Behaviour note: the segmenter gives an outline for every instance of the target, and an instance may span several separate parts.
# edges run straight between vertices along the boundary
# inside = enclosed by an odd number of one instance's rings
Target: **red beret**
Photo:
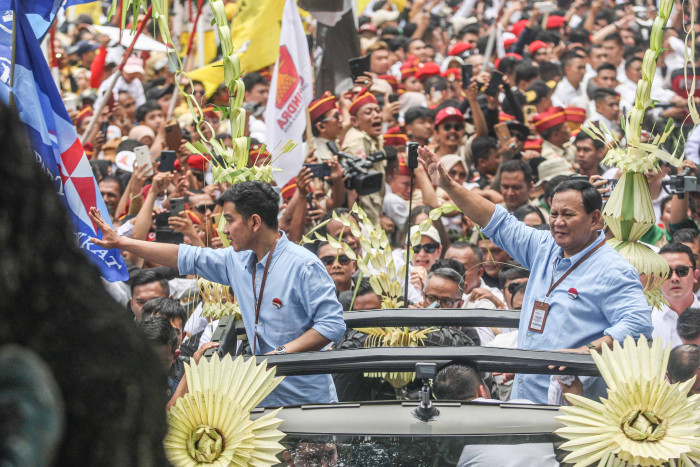
[[[371,103],[378,104],[376,97],[372,93],[367,92],[359,96],[354,99],[349,109],[349,113],[352,115],[356,114],[362,106],[366,105]]]
[[[418,70],[418,66],[415,64],[403,64],[400,70],[401,72],[401,76],[402,80],[404,80],[409,77],[415,77],[416,74]]]
[[[538,50],[542,48],[547,47],[546,43],[540,40],[536,40],[529,44],[529,51],[531,55],[535,55],[533,54]]]
[[[260,149],[263,144],[251,144],[249,151],[249,157],[248,166],[250,167],[254,166],[258,162],[263,163],[265,159],[270,157],[272,155],[265,149],[261,154]]]
[[[449,50],[448,55],[451,56],[459,56],[464,52],[473,48],[473,44],[464,42],[458,42],[452,46]]]
[[[500,113],[499,111],[499,121],[500,123],[510,121],[514,121],[515,119],[515,117],[514,116],[501,111]]]
[[[399,158],[399,175],[411,176],[410,175],[410,171],[404,158]]]
[[[388,128],[385,134],[385,136],[387,135],[400,134],[401,132],[401,126],[399,125],[395,125],[395,126]]]
[[[529,23],[529,19],[521,19],[512,25],[509,29],[509,31],[517,36],[519,36],[528,24]]]
[[[440,68],[438,64],[433,62],[426,62],[420,67],[416,73],[416,78],[422,81],[426,80],[427,78],[441,74]]]
[[[89,107],[85,107],[79,111],[78,116],[76,120],[76,126],[79,126],[82,121],[93,116],[93,111],[92,107],[87,106]]]
[[[383,138],[384,146],[405,146],[408,141],[407,135],[403,134],[385,134]]]
[[[371,32],[376,33],[377,29],[375,25],[370,22],[367,22],[360,26],[358,30],[360,32]]]
[[[393,90],[396,91],[398,88],[399,83],[396,77],[392,75],[388,74],[384,75],[379,75],[378,78],[383,80],[390,84]]]
[[[571,122],[580,123],[582,124],[586,119],[586,111],[584,108],[574,107],[566,107],[564,110],[566,118],[566,121]]]
[[[461,79],[461,70],[456,68],[450,68],[446,70],[441,74],[441,75],[449,81],[453,81],[457,79]]]
[[[506,53],[503,58],[510,57],[517,58],[515,59],[522,60],[522,56],[516,53],[510,52],[512,53]],[[502,58],[498,58],[494,61],[494,65],[496,69],[497,69],[500,63],[501,59]]]
[[[543,112],[533,116],[532,121],[536,129],[540,134],[545,131],[566,122],[566,115],[562,107],[551,107]]]
[[[287,201],[288,200],[293,196],[296,191],[297,187],[297,185],[295,182],[295,178],[293,178],[281,189],[280,194],[283,200]]]
[[[513,45],[513,44],[517,43],[518,40],[517,37],[515,38],[509,38],[504,40],[503,43],[503,44],[506,49]]]
[[[445,107],[436,114],[435,121],[435,126],[437,126],[447,119],[457,120],[463,123],[464,122],[464,118],[461,112],[455,107]]]
[[[198,154],[194,154],[188,157],[188,164],[191,169],[199,170],[204,172],[208,160],[205,156]]]
[[[540,152],[542,148],[543,140],[544,139],[538,138],[533,138],[535,139],[528,138],[525,142],[523,148],[525,150],[532,150],[538,152]]]
[[[332,109],[336,107],[336,98],[328,91],[326,91],[321,98],[311,102],[309,109],[311,122],[315,122],[323,116],[327,112]]]
[[[566,19],[562,16],[557,15],[553,15],[548,17],[547,24],[547,29],[556,29],[560,28],[566,24]]]

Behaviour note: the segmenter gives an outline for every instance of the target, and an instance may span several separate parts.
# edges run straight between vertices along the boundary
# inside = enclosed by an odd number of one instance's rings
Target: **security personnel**
[[[328,161],[334,157],[332,153],[327,146],[327,142],[332,141],[337,144],[343,130],[343,116],[338,107],[336,97],[327,91],[322,97],[312,102],[309,106],[310,119],[312,127],[314,154],[319,162]]]
[[[536,130],[543,137],[541,155],[544,159],[557,158],[564,158],[571,164],[575,159],[575,150],[570,143],[571,134],[567,122],[567,117],[563,108],[559,107],[551,107],[545,111],[534,116],[532,120]]]
[[[342,144],[342,150],[350,155],[365,159],[371,154],[383,150],[382,123],[382,111],[374,95],[366,91],[354,99],[349,109],[352,127],[348,131]],[[361,196],[360,205],[374,224],[379,223],[385,190],[383,183],[381,190],[372,194]],[[386,161],[382,160],[373,164],[372,170],[379,171],[385,178],[386,168]]]

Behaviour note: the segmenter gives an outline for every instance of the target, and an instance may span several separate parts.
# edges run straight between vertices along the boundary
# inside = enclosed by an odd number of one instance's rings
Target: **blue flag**
[[[127,269],[118,249],[106,250],[91,243],[88,239],[102,236],[88,216],[88,209],[96,206],[108,223],[110,218],[77,133],[66,110],[38,41],[36,33],[45,33],[42,27],[34,29],[40,22],[38,18],[51,18],[53,6],[51,1],[40,1],[0,0],[0,98],[7,104],[12,93],[21,120],[24,124],[32,144],[37,162],[56,184],[58,194],[65,202],[74,225],[78,244],[85,253],[99,268],[103,277],[110,281],[121,281],[129,279]],[[12,47],[12,24],[16,19],[15,60],[13,86],[10,86]]]

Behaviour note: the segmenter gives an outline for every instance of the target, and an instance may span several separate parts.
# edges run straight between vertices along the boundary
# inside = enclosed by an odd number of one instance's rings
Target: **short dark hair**
[[[608,88],[597,88],[592,94],[592,99],[597,102],[606,98],[611,97],[618,98],[619,94],[614,89]]]
[[[143,331],[148,341],[154,346],[171,345],[171,353],[174,354],[177,349],[178,339],[177,333],[171,324],[169,319],[161,316],[151,316],[148,318],[143,320],[139,326]]]
[[[255,85],[261,84],[265,85],[269,85],[267,79],[258,73],[252,72],[253,73],[248,73],[243,76],[242,80],[246,91],[251,91]]]
[[[237,212],[246,220],[250,218],[253,214],[259,215],[265,225],[274,229],[278,229],[278,221],[279,203],[280,197],[271,186],[267,183],[259,181],[245,181],[234,185],[226,190],[217,201],[219,205],[223,206],[225,202],[230,202],[234,204]]]
[[[689,340],[696,339],[700,333],[700,308],[693,308],[691,307],[684,310],[679,317],[677,323],[677,327],[676,327],[679,337],[684,340]]]
[[[144,144],[139,141],[134,139],[127,139],[122,141],[118,144],[117,149],[116,148],[117,153],[123,151],[133,151],[136,147],[141,146]]]
[[[593,143],[595,150],[599,150],[605,147],[605,144],[601,141],[597,139],[592,138],[589,134],[584,131],[580,131],[576,136],[574,142],[574,143],[580,141],[587,140],[591,140]]]
[[[542,224],[546,223],[544,216],[540,210],[536,207],[531,205],[526,204],[516,209],[513,213],[514,217],[520,221],[523,221],[526,216],[531,213],[536,213],[540,219]]]
[[[530,273],[528,270],[521,266],[519,262],[512,260],[507,263],[498,273],[499,284],[501,289],[504,289],[507,282],[523,278],[528,278],[529,280]]]
[[[464,291],[464,272],[460,275],[455,269],[447,267],[443,267],[435,269],[431,268],[430,272],[428,274],[426,282],[426,287],[429,282],[431,278],[435,276],[443,278],[451,281],[456,283],[459,290],[462,294]],[[464,270],[463,266],[461,270]]]
[[[156,271],[148,269],[143,269],[133,276],[130,280],[130,289],[132,296],[136,287],[149,284],[155,282],[159,282],[166,296],[170,295],[169,283],[163,275]]]
[[[424,85],[424,90],[427,95],[431,91],[431,87],[441,91],[448,89],[448,82],[446,78],[442,76],[437,75],[429,77],[425,82]]]
[[[549,200],[553,196],[555,188],[561,183],[569,179],[569,175],[558,175],[546,182],[544,192],[544,197],[545,201]]]
[[[614,32],[604,37],[602,42],[612,41],[616,42],[618,46],[623,47],[624,47],[624,44],[620,34],[618,32]]]
[[[369,293],[375,293],[371,286],[368,278],[363,278],[357,286],[357,291],[356,295],[357,297],[365,295]]]
[[[99,180],[99,183],[106,182],[113,182],[118,184],[120,191],[120,195],[123,191],[122,182],[116,176],[112,175],[106,175]]]
[[[544,62],[539,65],[540,69],[540,79],[546,82],[551,80],[558,75],[562,74],[561,66],[557,63],[551,62]]]
[[[433,385],[434,394],[437,399],[450,400],[472,400],[478,397],[478,390],[479,386],[484,386],[484,382],[477,368],[471,365],[454,363],[446,366],[438,372],[434,380]]]
[[[136,111],[136,118],[138,122],[142,122],[145,120],[146,116],[149,112],[159,110],[157,111],[162,111],[162,110],[157,101],[153,100],[147,100],[146,102],[138,107]]]
[[[537,78],[539,75],[539,67],[535,66],[528,62],[521,62],[516,66],[515,71],[515,79],[516,85],[523,81],[530,81]]]
[[[623,60],[625,60],[625,69],[627,69],[627,62],[633,62],[637,60],[642,61],[642,58],[638,57],[636,54],[640,53],[644,53],[646,49],[638,46],[627,46],[623,53]]]
[[[600,194],[596,188],[587,181],[579,180],[566,180],[559,184],[553,191],[552,196],[556,195],[558,193],[571,190],[580,192],[582,197],[583,205],[584,209],[587,214],[591,214],[596,210],[602,210],[602,199]]]
[[[672,242],[665,245],[659,250],[659,254],[670,253],[682,253],[687,255],[694,270],[696,267],[696,262],[692,250],[687,246],[681,243]]]
[[[180,301],[167,297],[163,297],[159,298],[153,298],[145,303],[142,308],[142,314],[143,318],[151,316],[162,316],[167,318],[172,321],[178,318],[181,320],[182,326],[184,326],[187,320],[187,313],[184,307],[178,302]]]
[[[481,266],[484,260],[484,256],[482,250],[475,244],[470,242],[464,241],[457,241],[450,244],[449,248],[461,249],[465,249],[467,248],[471,249],[475,257],[477,264]]]
[[[450,259],[437,259],[431,267],[430,266],[429,272],[432,272],[436,270],[445,268],[454,270],[456,272],[462,277],[464,277],[466,271],[464,265],[460,262],[456,260]]]
[[[514,172],[522,172],[524,179],[525,183],[529,186],[532,181],[532,169],[528,164],[521,160],[517,159],[513,159],[502,164],[501,169],[501,174],[505,172],[513,173]]]
[[[477,136],[472,140],[471,145],[471,150],[475,164],[480,160],[487,159],[493,149],[498,149],[498,143],[495,138],[488,136]]]
[[[433,117],[431,110],[426,107],[418,106],[409,108],[404,115],[404,120],[405,124],[411,124],[415,120],[419,118],[425,118],[432,119]]]
[[[700,364],[700,347],[693,344],[685,344],[676,347],[671,350],[668,365],[668,372],[671,383],[683,382],[688,380],[695,376]]]
[[[602,71],[607,70],[617,72],[617,71],[616,67],[612,64],[608,62],[606,62],[602,64],[597,68],[596,73],[598,74]]]
[[[700,240],[700,231],[695,228],[686,228],[678,230],[674,233],[672,241],[678,243],[694,243]]]

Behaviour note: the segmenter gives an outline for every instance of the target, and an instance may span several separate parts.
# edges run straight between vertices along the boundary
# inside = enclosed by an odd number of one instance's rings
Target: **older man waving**
[[[483,233],[531,272],[523,304],[519,330],[518,347],[522,349],[553,350],[586,353],[631,335],[636,339],[642,334],[649,336],[652,330],[650,309],[645,299],[638,273],[621,255],[605,243],[604,234],[597,229],[601,218],[601,197],[594,187],[585,181],[565,181],[555,189],[550,216],[550,232],[532,229],[512,216],[503,208],[453,182],[434,153],[424,146],[419,150],[420,159],[434,183],[443,188],[464,214],[483,227]],[[545,375],[516,375],[512,397],[546,404],[550,377]],[[584,395],[593,398],[604,395],[604,384],[601,378],[589,378],[584,380]]]

